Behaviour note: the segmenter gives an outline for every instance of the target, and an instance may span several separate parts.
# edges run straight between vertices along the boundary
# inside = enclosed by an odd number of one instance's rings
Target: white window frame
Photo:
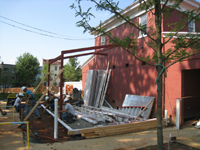
[[[194,19],[188,23],[188,32],[195,32],[195,20]],[[190,24],[192,21],[192,25]],[[190,31],[191,28],[192,31]]]
[[[139,23],[141,26],[145,26],[146,24],[146,33],[147,31],[147,14],[145,14],[140,16],[139,17]],[[143,32],[139,30],[139,38],[141,38],[146,36],[148,35]],[[144,16],[146,18],[146,22],[142,24],[141,23],[143,22],[142,19]]]
[[[101,35],[103,36],[100,36],[101,40],[101,45],[105,45],[105,35]]]

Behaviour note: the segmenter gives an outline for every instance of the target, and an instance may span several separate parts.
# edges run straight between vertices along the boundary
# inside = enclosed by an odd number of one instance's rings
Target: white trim
[[[91,61],[95,58],[95,55],[93,55],[83,63],[80,67],[82,69]]]
[[[145,35],[137,37],[139,38],[137,39],[140,39],[148,36],[147,35],[146,33]]]
[[[120,12],[122,15],[129,14],[130,18],[133,19],[147,12],[145,10],[141,11],[138,11],[137,9],[140,5],[139,1],[137,1],[133,3],[132,4],[125,8],[121,11]],[[102,29],[103,28],[105,27],[107,32],[123,24],[124,24],[125,21],[119,21],[113,16],[103,22],[101,25]],[[180,5],[182,11],[190,9],[186,6],[189,4],[197,8],[198,8],[198,3],[200,6],[200,3],[197,2],[192,0],[184,0]],[[168,2],[167,6],[168,5],[172,5],[175,3],[171,2]],[[100,35],[96,35],[95,34],[93,31],[92,35],[93,33],[95,36],[96,37]],[[154,9],[152,8],[154,7],[150,8],[150,9]],[[100,26],[95,27],[97,28]],[[108,26],[107,29],[106,26],[107,26]]]
[[[184,35],[191,34],[196,35],[200,34],[200,33],[196,32],[178,32],[178,34],[176,35]],[[177,32],[162,32],[163,36],[164,37],[168,37],[167,34],[173,33],[174,34]],[[174,37],[172,38],[177,38],[177,36],[172,36]]]

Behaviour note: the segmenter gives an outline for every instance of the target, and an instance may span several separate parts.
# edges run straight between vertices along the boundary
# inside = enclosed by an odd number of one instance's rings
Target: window
[[[139,31],[139,37],[144,36],[146,36],[147,28],[147,15],[146,14],[144,15],[139,17],[139,24],[141,25],[145,32],[141,31]]]
[[[105,36],[101,36],[101,45],[105,45]]]
[[[191,21],[190,21],[188,25],[189,29],[188,28],[189,32],[195,32],[195,21],[193,20]]]
[[[57,66],[55,66],[55,70],[57,70]]]
[[[15,68],[12,68],[12,73],[15,73]]]
[[[55,76],[56,78],[57,74],[55,74]]]
[[[4,68],[4,73],[7,74],[9,73],[9,68]]]

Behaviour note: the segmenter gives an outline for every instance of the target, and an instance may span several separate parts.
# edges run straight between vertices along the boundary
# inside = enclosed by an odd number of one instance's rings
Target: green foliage
[[[29,53],[25,53],[21,56],[17,57],[17,61],[15,65],[16,65],[16,71],[17,81],[16,79],[17,86],[31,86],[34,82],[36,78],[36,77],[39,73],[39,62],[36,57],[35,57]]]
[[[47,74],[48,70],[48,63],[46,63],[45,65],[44,63],[44,68],[42,70],[42,74],[45,76]],[[50,70],[50,81],[52,81],[53,80],[51,76],[52,74],[53,76],[54,72],[53,70]],[[43,80],[46,82],[48,81],[48,76]]]
[[[0,86],[2,90],[3,88],[3,94],[5,92],[6,88],[10,88],[9,87],[12,83],[13,81],[10,75],[2,74],[0,77]]]
[[[79,61],[78,63],[78,58],[76,57],[72,58],[69,58],[69,60],[65,66],[64,67],[64,77],[65,81],[80,81],[82,78],[82,72],[80,68]]]
[[[37,87],[41,80],[41,77],[36,78],[38,79],[33,83],[33,86],[34,88]]]
[[[0,100],[4,100],[8,98],[7,97],[9,93],[1,93],[0,96]]]

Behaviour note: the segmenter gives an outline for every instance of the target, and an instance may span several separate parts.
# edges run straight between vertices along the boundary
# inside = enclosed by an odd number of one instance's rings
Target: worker
[[[27,96],[27,98],[25,98],[26,105],[25,112],[25,118],[27,116],[29,112],[31,107],[34,107],[35,103],[36,105],[35,97],[34,96],[30,90],[26,90],[28,89],[24,86],[20,89],[22,89],[22,91],[26,92]],[[36,107],[34,111],[35,113],[38,117],[37,119],[41,119],[40,115]]]
[[[16,95],[17,97],[15,101],[14,106],[16,109],[16,111],[20,113],[20,119],[23,120],[23,115],[24,109],[23,108],[27,105],[23,104],[22,103],[22,99],[24,95],[22,94],[24,93],[20,93]]]
[[[63,121],[64,120],[65,120],[69,123],[72,123],[76,120],[72,119],[75,117],[75,114],[73,106],[69,103],[69,99],[64,99],[65,108],[63,110],[59,110],[58,113],[62,113],[62,117],[61,115]]]
[[[41,104],[46,104],[45,110],[46,109],[48,109],[50,105],[51,110],[54,111],[54,99],[47,96],[46,95],[45,100],[44,102],[41,102]]]

